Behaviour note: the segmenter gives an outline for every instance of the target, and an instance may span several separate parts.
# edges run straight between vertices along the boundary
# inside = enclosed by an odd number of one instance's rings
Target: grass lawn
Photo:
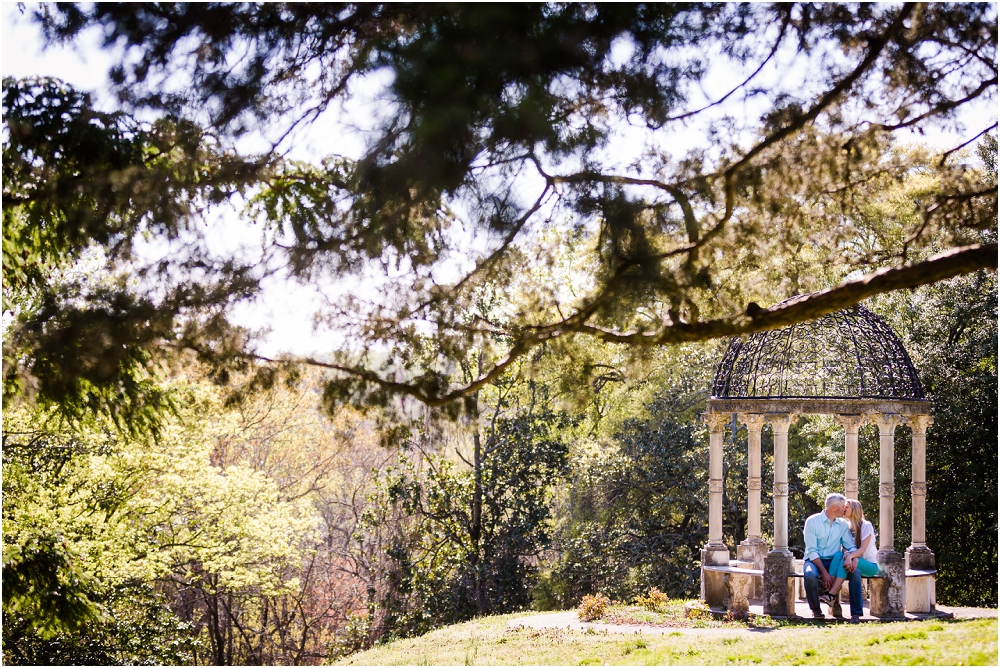
[[[337,665],[758,665],[998,665],[998,620],[984,619],[851,625],[773,624],[773,628],[753,628],[741,623],[696,622],[674,628],[659,636],[649,633],[628,634],[552,629],[508,628],[508,621],[536,613],[489,617],[436,630],[421,637],[399,640],[340,660]],[[673,623],[659,619],[661,626],[674,627]]]

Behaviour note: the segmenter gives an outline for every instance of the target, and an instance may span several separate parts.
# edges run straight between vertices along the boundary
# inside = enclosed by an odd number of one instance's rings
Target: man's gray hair
[[[846,502],[846,497],[839,493],[831,493],[826,496],[825,505],[828,508],[835,503],[842,503]]]

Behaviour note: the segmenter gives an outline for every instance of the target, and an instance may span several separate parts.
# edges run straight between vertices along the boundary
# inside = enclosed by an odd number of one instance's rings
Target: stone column
[[[722,522],[723,494],[723,444],[725,427],[729,420],[725,414],[705,414],[705,422],[709,425],[710,441],[709,466],[709,546],[724,546]]]
[[[768,550],[761,536],[761,431],[765,421],[764,416],[759,414],[744,414],[739,417],[747,426],[748,434],[748,460],[747,509],[748,515],[747,538],[737,547],[737,560],[748,562],[752,562],[755,569],[763,569],[763,559]]]
[[[768,420],[772,425],[774,437],[773,476],[774,540],[773,551],[791,554],[788,549],[788,431],[794,415],[785,414],[768,416]]]
[[[709,428],[710,443],[709,460],[709,541],[701,550],[701,598],[712,608],[722,608],[728,593],[724,572],[706,570],[705,566],[729,566],[729,552],[723,540],[722,515],[723,499],[723,444],[725,427],[729,421],[729,415],[711,413],[705,413],[702,418]]]
[[[869,420],[878,427],[880,435],[879,465],[880,475],[879,497],[880,501],[879,512],[879,550],[887,550],[894,551],[894,436],[895,427],[900,423],[900,416],[891,414],[875,414],[870,416]]]
[[[881,581],[873,581],[870,598],[870,610],[872,615],[885,619],[896,619],[904,617],[905,603],[905,568],[902,555],[894,550],[894,429],[900,422],[900,416],[892,414],[875,414],[868,417],[879,429],[880,437],[880,480],[879,549],[876,558],[885,571],[885,578]]]
[[[906,570],[931,571],[923,576],[906,577],[905,607],[907,612],[928,614],[934,612],[936,605],[936,563],[934,554],[926,544],[925,524],[926,478],[925,462],[926,450],[926,431],[933,423],[933,419],[928,415],[917,415],[906,418],[912,430],[911,533],[912,537],[911,544],[906,550],[904,562]]]
[[[789,576],[794,567],[794,557],[788,549],[788,516],[787,512],[788,492],[788,461],[787,457],[788,439],[788,432],[793,416],[789,414],[767,415],[767,419],[772,425],[774,436],[774,474],[773,495],[774,517],[774,547],[765,557],[764,580],[764,613],[773,617],[790,617],[795,615],[795,600],[792,580]]]
[[[926,431],[933,423],[933,418],[927,415],[915,415],[906,419],[912,430],[912,437],[911,530],[912,538],[910,547],[906,551],[906,569],[927,570],[935,570],[935,554],[926,546],[925,519],[925,505],[927,489],[925,460],[926,454]]]
[[[858,432],[865,418],[861,415],[839,415],[835,418],[844,429],[845,433],[845,480],[844,487],[846,498],[857,500],[859,489],[858,466]]]

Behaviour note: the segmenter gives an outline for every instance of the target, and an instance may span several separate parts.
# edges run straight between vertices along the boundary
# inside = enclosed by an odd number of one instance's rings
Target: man
[[[833,556],[843,549],[854,550],[855,546],[848,521],[844,519],[847,509],[847,500],[843,495],[836,493],[827,494],[825,511],[810,516],[806,521],[804,529],[805,550],[803,564],[804,583],[807,599],[814,618],[825,618],[820,606],[819,586],[822,581],[824,595],[836,579],[828,572]],[[848,568],[849,572],[848,579],[850,598],[851,622],[858,623],[862,614],[862,603],[861,574],[853,566]],[[832,601],[832,597],[824,596],[826,602]]]

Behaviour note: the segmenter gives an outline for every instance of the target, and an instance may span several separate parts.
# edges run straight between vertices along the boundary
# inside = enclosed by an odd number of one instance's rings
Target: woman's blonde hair
[[[849,521],[851,525],[855,540],[860,540],[860,533],[861,527],[864,521],[864,514],[862,505],[858,500],[852,499],[848,499],[847,501],[849,509]]]

